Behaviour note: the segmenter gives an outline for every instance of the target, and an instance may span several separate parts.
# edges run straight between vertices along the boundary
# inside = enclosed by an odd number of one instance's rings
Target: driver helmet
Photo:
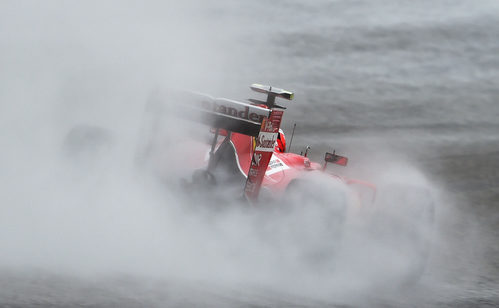
[[[284,133],[282,129],[279,129],[277,140],[277,144],[275,149],[279,152],[284,153],[286,150],[286,141]]]

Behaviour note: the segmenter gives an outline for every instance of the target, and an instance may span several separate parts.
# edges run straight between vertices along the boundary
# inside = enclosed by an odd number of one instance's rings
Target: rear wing
[[[268,165],[273,153],[284,110],[275,110],[285,108],[274,104],[276,97],[292,100],[294,96],[292,92],[259,84],[253,84],[250,88],[257,92],[266,94],[268,98],[264,101],[250,99],[251,103],[222,98],[215,98],[209,95],[194,92],[170,93],[166,96],[156,95],[149,100],[146,110],[154,113],[165,112],[169,115],[176,115],[206,124],[217,129],[212,143],[207,171],[209,173],[216,167],[218,159],[216,158],[218,150],[215,150],[220,128],[229,131],[222,144],[229,143],[232,132],[243,134],[255,137],[255,147],[244,191],[245,197],[251,202],[256,201]],[[168,98],[169,103],[164,101],[164,97]],[[221,144],[218,149],[222,148]]]
[[[201,121],[216,128],[221,128],[230,131],[256,137],[260,131],[260,127],[264,119],[269,117],[274,107],[286,109],[275,104],[276,97],[292,100],[294,96],[292,92],[270,86],[258,84],[253,84],[249,87],[256,92],[263,93],[267,95],[266,101],[262,101],[250,99],[251,103],[238,101],[224,98],[214,98],[208,95],[199,93],[192,93],[198,95],[200,100],[191,104],[201,115]]]
[[[209,95],[195,92],[176,92],[166,93],[156,92],[149,99],[145,110],[155,114],[159,113],[203,123],[209,126],[256,137],[259,133],[261,124],[264,118],[268,118],[272,110],[248,103],[225,98],[215,98]]]
[[[199,120],[205,124],[209,125],[216,128],[224,129],[229,131],[257,137],[260,130],[261,124],[264,118],[268,118],[270,114],[271,110],[265,108],[234,100],[223,98],[213,98],[207,95],[202,95],[201,93],[203,99],[198,102],[200,103],[190,105],[191,110],[199,115]]]
[[[212,127],[218,128],[255,137],[259,134],[261,125],[264,118],[268,118],[273,108],[285,108],[275,104],[275,98],[278,97],[289,100],[293,99],[293,93],[279,88],[257,84],[253,84],[249,87],[256,92],[267,94],[267,99],[263,101],[251,99],[248,103],[225,98],[216,98],[206,94],[195,92],[169,92],[167,93],[158,91],[153,94],[148,101],[146,111],[153,113],[163,113],[203,123]]]

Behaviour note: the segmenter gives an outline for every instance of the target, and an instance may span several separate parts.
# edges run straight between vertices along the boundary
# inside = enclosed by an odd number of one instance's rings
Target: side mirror
[[[325,156],[325,160],[326,164],[329,163],[332,163],[343,166],[346,166],[348,162],[348,158],[344,156],[342,156],[335,154],[335,152],[332,153],[326,152]],[[326,165],[323,167],[325,168]]]

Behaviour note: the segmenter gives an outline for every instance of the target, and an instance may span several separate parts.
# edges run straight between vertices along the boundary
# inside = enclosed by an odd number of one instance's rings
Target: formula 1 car
[[[146,110],[156,116],[164,113],[178,117],[186,117],[210,126],[213,135],[210,146],[206,145],[204,150],[197,150],[202,157],[183,165],[205,166],[194,173],[193,182],[204,181],[211,184],[227,182],[233,183],[237,177],[242,181],[241,194],[249,203],[257,203],[261,190],[266,198],[277,199],[284,198],[290,193],[292,187],[302,186],[304,181],[308,181],[317,174],[323,175],[332,186],[362,186],[370,190],[370,196],[374,196],[376,190],[375,185],[363,181],[346,178],[326,171],[328,162],[346,167],[349,158],[326,151],[323,164],[311,161],[307,156],[308,149],[302,154],[287,152],[285,135],[280,127],[285,108],[276,104],[276,98],[293,99],[293,93],[279,88],[257,84],[252,84],[251,89],[267,96],[265,100],[250,99],[248,103],[196,93],[186,93],[174,99],[179,101],[174,111],[170,108],[162,95],[157,95],[149,100]],[[141,160],[150,159],[152,153],[159,142],[149,137],[149,141],[144,147],[139,156]],[[216,169],[220,168],[232,175],[229,180]],[[154,119],[151,125],[155,131],[159,128],[158,119]],[[148,133],[143,135],[150,136],[155,134]]]
[[[285,107],[276,104],[276,98],[292,100],[294,93],[278,88],[253,83],[251,89],[266,96],[265,100],[250,99],[248,103],[224,98],[215,98],[205,94],[189,92],[178,94],[155,92],[146,104],[146,115],[140,136],[141,141],[136,154],[136,165],[150,169],[163,181],[179,181],[182,188],[189,194],[203,193],[203,199],[219,191],[230,191],[228,199],[241,200],[257,208],[268,208],[278,204],[285,209],[300,207],[299,215],[293,219],[303,220],[315,228],[304,228],[292,237],[322,249],[311,249],[303,254],[303,258],[311,258],[317,263],[331,259],[338,249],[343,227],[351,216],[366,216],[365,223],[382,238],[387,238],[385,233],[408,236],[403,243],[409,243],[405,252],[408,257],[414,257],[413,267],[409,270],[411,280],[418,280],[423,271],[429,251],[428,227],[433,223],[434,207],[432,200],[418,202],[429,193],[423,189],[412,187],[396,187],[397,194],[404,194],[404,203],[395,202],[395,206],[405,211],[386,211],[386,194],[378,194],[376,185],[368,182],[339,175],[328,171],[328,164],[347,166],[348,158],[335,153],[325,152],[323,163],[313,162],[307,156],[307,150],[300,154],[288,152],[285,137],[280,127]],[[97,143],[109,141],[110,134],[98,128],[80,127],[70,133],[66,142],[71,150],[81,142],[95,139]],[[187,140],[182,132],[186,127],[176,121],[180,118],[207,125],[209,129],[195,127],[194,131],[205,130],[202,140]],[[166,117],[170,127],[161,129]],[[398,250],[403,248],[398,239],[395,244]],[[328,244],[316,245],[315,240]],[[180,180],[186,173],[188,176]],[[90,144],[95,148],[95,142]]]

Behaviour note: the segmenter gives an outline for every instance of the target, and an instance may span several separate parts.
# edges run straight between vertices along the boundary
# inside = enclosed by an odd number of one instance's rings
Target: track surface
[[[18,225],[2,219],[0,242],[6,248],[0,263],[0,307],[178,307],[193,306],[218,307],[498,307],[499,303],[499,126],[499,7],[495,1],[385,1],[316,1],[312,4],[297,1],[268,3],[260,1],[238,6],[232,2],[146,5],[136,8],[132,4],[82,5],[68,6],[36,2],[1,2],[0,7],[0,76],[1,128],[5,136],[2,184],[7,188],[0,208],[9,218],[10,209],[24,203],[34,204],[33,211],[25,212],[27,223]],[[312,156],[321,159],[321,153],[333,147],[350,156],[351,160],[381,159],[386,152],[393,153],[421,169],[447,195],[453,216],[440,215],[437,227],[444,242],[433,251],[428,268],[420,284],[411,288],[373,289],[357,296],[354,289],[347,297],[321,296],[240,280],[239,284],[227,285],[214,278],[200,281],[191,278],[137,272],[122,274],[100,270],[98,276],[53,265],[64,262],[64,257],[47,253],[34,235],[18,235],[18,230],[31,228],[47,205],[21,196],[42,191],[32,183],[43,178],[31,176],[30,167],[44,164],[51,151],[42,149],[57,147],[65,131],[74,123],[87,120],[122,128],[125,137],[134,138],[135,125],[122,125],[135,119],[140,109],[134,105],[143,100],[149,90],[165,80],[228,96],[243,97],[248,95],[242,87],[253,82],[269,83],[296,91],[295,100],[287,111],[284,126],[288,133],[297,122],[293,145],[295,151],[312,144]],[[71,257],[72,262],[86,264],[85,258]],[[37,248],[46,252],[42,263],[37,255]],[[52,221],[55,226],[64,225],[63,220]],[[52,258],[51,266],[44,265]]]

